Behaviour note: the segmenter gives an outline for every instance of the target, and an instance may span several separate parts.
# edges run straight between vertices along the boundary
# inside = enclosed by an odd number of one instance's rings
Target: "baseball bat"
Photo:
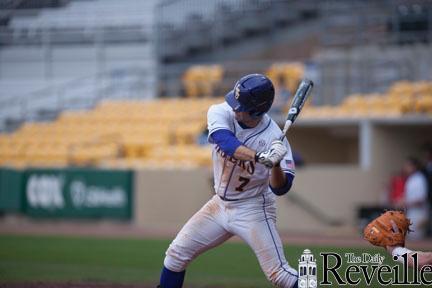
[[[287,132],[291,126],[295,121],[297,117],[301,111],[313,87],[313,83],[312,81],[307,79],[303,79],[299,85],[299,86],[295,94],[290,107],[283,130],[283,134],[280,139],[282,141],[285,136],[286,138]]]

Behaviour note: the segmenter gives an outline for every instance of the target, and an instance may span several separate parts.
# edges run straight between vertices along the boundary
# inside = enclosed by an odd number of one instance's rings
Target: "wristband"
[[[414,252],[413,251],[408,249],[404,247],[397,247],[393,249],[392,254],[394,260],[399,262],[402,263],[404,262],[403,258],[400,256]]]

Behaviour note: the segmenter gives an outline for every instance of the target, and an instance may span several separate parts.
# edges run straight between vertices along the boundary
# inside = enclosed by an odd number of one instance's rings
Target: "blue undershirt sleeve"
[[[274,188],[270,186],[271,189],[273,193],[279,196],[281,196],[287,193],[290,189],[292,185],[294,177],[294,175],[290,173],[285,173],[286,177],[286,180],[285,185],[279,188]]]
[[[236,138],[232,131],[225,129],[219,129],[212,133],[211,136],[215,144],[216,144],[221,148],[223,152],[230,156],[233,156],[237,148],[243,144]]]

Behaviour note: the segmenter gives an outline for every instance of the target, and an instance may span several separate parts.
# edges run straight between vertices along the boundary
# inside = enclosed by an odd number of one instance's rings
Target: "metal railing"
[[[18,29],[0,29],[0,46],[21,45],[39,45],[46,47],[51,45],[64,44],[82,44],[129,43],[144,43],[152,41],[153,35],[152,28],[148,26],[117,26],[115,27],[94,27],[90,28],[86,27],[76,27],[44,29],[28,29],[24,28]]]
[[[158,50],[160,59],[170,62],[176,62],[187,61],[189,56],[199,53],[208,54],[223,49],[233,43],[240,43],[249,39],[250,35],[260,35],[267,41],[272,34],[279,38],[281,27],[290,27],[298,29],[291,24],[318,18],[321,24],[316,31],[322,47],[337,46],[351,47],[370,44],[390,45],[419,42],[432,43],[432,0],[416,1],[376,1],[372,0],[352,1],[335,0],[313,1],[278,0],[274,1],[256,0],[231,1],[191,0],[177,0],[175,1],[163,1],[156,6],[156,31]],[[420,6],[422,11],[418,16],[414,11],[411,19],[411,14],[405,15],[399,10],[406,5]],[[411,27],[408,21],[421,21],[421,25],[425,26],[428,30],[409,30],[406,26]]]
[[[147,99],[152,98],[154,94],[153,90],[157,83],[149,81],[151,71],[145,70],[141,68],[129,68],[127,69],[118,69],[104,73],[87,77],[78,78],[63,84],[50,86],[27,94],[0,100],[0,131],[5,132],[13,130],[19,126],[23,121],[42,121],[51,120],[56,117],[61,112],[65,110],[88,109],[95,106],[100,101],[106,99]]]
[[[242,42],[249,37],[260,35],[267,38],[294,22],[298,22],[309,17],[313,18],[318,16],[316,14],[318,2],[307,0],[278,1],[260,0],[226,1],[210,1],[185,0],[181,1],[163,1],[156,7],[155,30],[159,59],[164,62],[183,61],[189,56],[201,53],[209,53],[223,49],[233,44]]]

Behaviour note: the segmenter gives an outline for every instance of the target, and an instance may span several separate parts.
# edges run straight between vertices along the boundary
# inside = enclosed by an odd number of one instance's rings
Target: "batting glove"
[[[271,168],[278,164],[281,161],[288,151],[282,141],[278,140],[274,140],[271,145],[270,149],[266,151],[260,152],[255,155],[255,161],[264,165],[268,168]]]

